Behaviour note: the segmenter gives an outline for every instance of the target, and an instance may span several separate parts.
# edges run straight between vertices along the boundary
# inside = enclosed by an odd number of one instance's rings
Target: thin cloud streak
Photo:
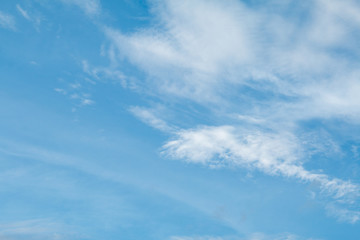
[[[24,18],[30,21],[31,21],[31,17],[28,15],[27,11],[26,11],[18,4],[16,4],[16,7],[17,9]]]
[[[177,128],[170,126],[163,120],[157,117],[151,109],[148,109],[137,106],[134,106],[129,109],[131,113],[132,113],[137,117],[147,124],[154,128],[167,133],[174,132],[175,132]]]

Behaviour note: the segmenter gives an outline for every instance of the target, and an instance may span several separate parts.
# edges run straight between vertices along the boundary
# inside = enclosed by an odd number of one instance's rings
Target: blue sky
[[[350,0],[272,1],[232,0],[151,0],[147,1],[75,0],[10,0],[0,2],[0,239],[8,240],[117,239],[192,240],[331,240],[360,238],[360,71],[359,56],[360,2]]]

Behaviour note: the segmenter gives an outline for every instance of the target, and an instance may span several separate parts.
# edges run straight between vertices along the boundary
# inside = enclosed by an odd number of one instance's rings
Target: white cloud
[[[16,4],[16,7],[17,9],[24,18],[30,21],[31,21],[31,17],[28,15],[27,11],[26,11],[18,4]]]
[[[114,67],[93,67],[85,60],[82,61],[83,71],[95,80],[104,82],[108,80],[110,80],[114,83],[120,83],[122,87],[127,88],[134,89],[136,88],[134,84],[120,71]]]
[[[68,97],[75,102],[78,107],[93,105],[95,104],[95,101],[91,98],[91,94],[87,93],[83,90],[83,85],[78,82],[74,82],[67,84],[66,88],[55,88],[54,91]]]
[[[296,137],[287,133],[282,134],[261,132],[256,130],[251,130],[241,129],[230,126],[222,126],[218,127],[203,127],[196,129],[180,131],[175,139],[168,142],[164,147],[164,153],[175,158],[185,159],[186,161],[203,164],[216,167],[217,166],[230,165],[257,169],[271,175],[279,175],[296,178],[302,181],[309,182],[313,182],[319,184],[323,190],[332,195],[335,199],[344,198],[351,200],[360,196],[359,188],[357,185],[337,179],[331,179],[327,175],[318,173],[313,173],[305,169],[302,165],[302,157],[305,150]]]
[[[94,101],[90,99],[84,98],[85,99],[81,99],[81,105],[93,105],[95,102]]]
[[[14,17],[8,14],[4,13],[0,11],[0,25],[3,29],[4,28],[12,30],[16,30],[15,24],[15,20]]]
[[[353,224],[359,221],[360,219],[360,211],[355,210],[351,210],[341,207],[340,207],[333,203],[331,203],[326,206],[328,214],[335,217],[341,221],[348,222],[352,223]]]
[[[130,112],[131,112],[137,117],[147,124],[157,129],[168,133],[171,132],[175,131],[176,128],[173,127],[168,125],[165,121],[155,116],[157,115],[153,113],[154,109],[153,110],[144,108],[137,106],[135,106],[130,108]]]
[[[343,201],[350,205],[355,201],[359,201],[359,186],[350,182],[307,170],[303,163],[312,150],[301,141],[303,136],[308,130],[303,128],[301,123],[315,119],[336,119],[346,123],[358,124],[360,117],[360,94],[359,49],[360,5],[352,0],[338,1],[317,0],[306,3],[295,1],[282,2],[270,1],[261,5],[243,3],[239,1],[167,0],[163,1],[152,1],[154,13],[157,21],[153,26],[125,34],[118,30],[105,27],[105,33],[113,45],[111,59],[127,60],[147,75],[143,83],[144,91],[163,99],[191,100],[210,110],[209,118],[216,118],[221,126],[217,127],[205,126],[180,131],[163,147],[169,156],[214,167],[229,164],[241,167],[254,168],[271,175],[280,175],[318,184],[324,193],[332,196],[335,201]],[[149,124],[164,131],[167,124],[148,112],[138,110],[136,115]],[[324,146],[332,139],[321,139],[322,130],[312,129],[314,135],[318,135],[318,141],[314,145]],[[357,216],[357,210],[349,211],[352,216]],[[328,152],[325,146],[322,151]]]
[[[356,4],[350,1],[335,1],[326,4],[322,1],[315,1],[313,9],[300,6],[298,11],[294,10],[294,16],[288,16],[286,7],[277,14],[246,6],[236,1],[200,1],[166,1],[155,4],[154,10],[160,22],[155,27],[141,30],[132,34],[124,34],[114,29],[106,28],[105,32],[124,57],[148,74],[148,83],[149,91],[158,91],[159,93],[188,98],[200,102],[218,102],[222,99],[235,98],[238,91],[226,91],[243,86],[250,87],[259,94],[274,94],[294,97],[291,103],[283,102],[286,108],[295,111],[291,118],[315,117],[324,116],[328,117],[345,115],[358,116],[359,100],[356,94],[359,83],[357,79],[359,66],[342,54],[335,51],[339,47],[345,46],[354,52],[358,52],[356,43],[358,39],[354,34],[338,39],[331,39],[340,35],[334,29],[324,30],[323,23],[330,28],[335,28],[333,22],[339,23],[342,30],[350,34],[358,28],[356,17],[347,17],[341,22],[341,9],[353,15],[360,9]],[[299,25],[300,18],[303,18],[302,11],[307,11],[313,19],[302,19],[308,23],[306,28]],[[267,108],[274,108],[274,98],[263,105]],[[245,103],[246,111],[252,107]],[[340,10],[335,6],[341,5]]]
[[[303,182],[317,184],[324,195],[330,197],[336,202],[341,204],[332,208],[333,215],[344,221],[355,222],[359,220],[359,210],[347,210],[360,199],[360,190],[359,186],[348,181],[344,181],[340,179],[334,178],[322,173],[315,173],[308,170],[303,167],[303,158],[306,152],[305,146],[303,146],[296,137],[287,133],[280,133],[262,132],[258,130],[229,126],[221,126],[219,127],[201,127],[197,129],[183,130],[178,132],[175,138],[164,145],[164,154],[173,158],[183,159],[189,162],[206,165],[210,167],[229,166],[241,167],[259,170],[270,175],[279,175],[296,179]]]
[[[70,86],[72,89],[76,89],[81,88],[81,84],[79,83],[71,83]]]
[[[42,19],[41,15],[33,13],[29,14],[29,11],[25,10],[20,4],[16,4],[16,8],[21,15],[27,20],[30,22],[32,22],[34,27],[38,32],[40,31],[40,27]],[[32,62],[34,62],[33,60]]]
[[[79,102],[79,106],[84,106],[91,105],[95,104],[95,101],[91,99],[90,98],[90,94],[85,93],[81,92],[77,92],[79,93],[72,93],[74,94],[70,95],[70,99],[78,100]]]
[[[61,88],[56,88],[53,90],[64,95],[68,94],[67,93],[66,90],[65,90]]]
[[[157,10],[164,29],[149,29],[127,36],[113,29],[106,28],[106,34],[118,48],[120,53],[128,57],[131,61],[149,73],[150,77],[156,79],[155,84],[161,91],[176,95],[189,97],[196,100],[203,99],[213,102],[215,93],[214,85],[220,80],[215,77],[222,72],[222,68],[232,66],[236,64],[245,64],[251,61],[252,57],[251,51],[252,47],[251,42],[246,33],[252,25],[250,18],[244,24],[239,19],[246,19],[244,15],[251,17],[243,8],[242,4],[229,5],[213,0],[211,5],[204,1],[165,1],[164,6],[157,6]],[[236,45],[237,51],[232,48]],[[169,76],[169,72],[174,73]]]

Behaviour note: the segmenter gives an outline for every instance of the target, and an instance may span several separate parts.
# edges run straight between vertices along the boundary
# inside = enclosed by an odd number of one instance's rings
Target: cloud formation
[[[360,9],[357,5],[351,1],[326,3],[322,1],[315,1],[313,8],[299,4],[299,10],[294,10],[294,16],[289,16],[287,12],[291,7],[286,4],[274,3],[280,10],[274,13],[255,6],[248,6],[236,1],[223,2],[219,1],[164,1],[153,5],[160,23],[153,28],[143,29],[132,34],[125,35],[114,29],[107,28],[106,34],[118,48],[120,54],[126,57],[139,68],[148,73],[149,85],[163,94],[169,94],[191,99],[198,102],[217,102],[221,99],[238,96],[239,91],[225,91],[233,87],[240,91],[244,88],[251,88],[252,93],[240,92],[251,100],[260,94],[271,97],[268,102],[262,104],[272,108],[281,102],[287,110],[295,113],[294,120],[305,118],[345,115],[354,117],[358,116],[359,102],[356,93],[359,87],[357,66],[348,55],[347,50],[358,52],[355,45],[349,43],[356,43],[357,37],[349,26],[356,25],[356,18],[338,19],[342,9]],[[309,15],[306,27],[299,24],[299,19],[303,17],[303,12]],[[332,22],[337,22],[345,37],[340,37]],[[248,103],[243,103],[249,111],[250,107]],[[272,94],[278,95],[278,99],[273,99]],[[325,21],[327,25],[326,30],[322,26]],[[344,46],[349,49],[338,49]],[[306,110],[309,105],[313,106]]]
[[[170,126],[163,120],[157,117],[156,118],[156,114],[154,114],[154,110],[144,108],[136,106],[134,106],[129,109],[131,113],[132,113],[137,117],[147,124],[158,130],[163,131],[168,133],[171,132],[175,131],[176,128],[172,126]]]
[[[250,130],[239,127],[227,126],[221,126],[219,127],[203,127],[196,129],[179,131],[176,138],[170,141],[164,145],[164,153],[171,157],[205,165],[212,167],[223,166],[233,166],[259,170],[270,175],[279,175],[294,178],[303,182],[312,183],[319,185],[323,193],[342,203],[351,204],[359,200],[360,194],[360,190],[359,186],[348,181],[330,177],[322,173],[315,173],[305,169],[302,163],[302,158],[307,150],[298,141],[296,137],[288,133],[278,134],[261,132],[254,130]],[[359,218],[360,211],[352,211],[343,209],[338,211],[342,220],[350,220],[350,222],[356,222]],[[332,209],[336,209],[333,205]]]
[[[18,4],[16,4],[16,7],[17,9],[24,18],[30,21],[31,21],[31,18],[27,12],[28,11],[26,11]]]
[[[360,39],[358,32],[360,5],[354,1],[328,1],[318,0],[310,2],[286,1],[270,1],[260,4],[237,1],[186,1],[151,1],[157,22],[148,28],[125,34],[116,29],[105,27],[105,33],[112,44],[112,56],[117,56],[119,61],[127,61],[145,73],[145,78],[140,81],[146,93],[159,96],[160,101],[165,98],[197,104],[209,110],[208,118],[215,119],[216,124],[205,126],[201,123],[173,134],[173,139],[164,145],[164,151],[168,156],[210,166],[229,165],[257,169],[267,174],[291,177],[304,182],[316,183],[325,195],[330,195],[335,202],[350,206],[338,211],[348,213],[347,221],[354,222],[358,220],[359,210],[354,203],[359,201],[359,186],[355,183],[306,169],[303,163],[311,158],[312,150],[302,139],[310,131],[303,126],[320,119],[325,127],[329,121],[341,121],[345,126],[357,124],[360,114],[359,50],[357,43]],[[330,131],[326,140],[321,138],[323,129],[312,129],[313,141],[318,151],[328,152],[326,141],[333,142]],[[144,114],[136,114],[143,120]],[[147,122],[154,126],[147,116]],[[349,134],[350,139],[357,136]]]
[[[12,30],[16,30],[15,21],[14,17],[10,15],[0,11],[0,25],[3,29],[4,28]]]

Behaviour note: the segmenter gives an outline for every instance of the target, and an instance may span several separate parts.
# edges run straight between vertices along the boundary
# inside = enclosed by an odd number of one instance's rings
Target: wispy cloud
[[[66,96],[73,101],[76,107],[72,109],[74,110],[72,111],[76,111],[76,108],[86,106],[93,105],[95,104],[95,100],[93,100],[91,94],[86,91],[82,85],[78,82],[70,82],[72,83],[68,83],[63,87],[58,87],[54,89],[54,91],[65,96]],[[61,83],[65,80],[61,79]]]
[[[154,114],[154,108],[153,110],[144,108],[138,106],[134,106],[129,109],[133,114],[147,124],[159,130],[166,132],[166,133],[173,132],[177,129],[176,128],[168,125],[165,121],[157,117],[157,114]]]
[[[4,28],[12,30],[16,30],[15,21],[14,17],[10,15],[0,11],[0,25],[3,29]]]
[[[66,226],[58,223],[52,219],[32,219],[28,220],[14,222],[0,223],[0,238],[3,239],[15,240],[20,239],[51,239],[56,240],[67,239],[70,237],[75,237],[75,234],[73,230],[70,226]]]
[[[358,94],[360,90],[358,57],[359,51],[356,43],[360,40],[358,35],[352,33],[360,28],[358,14],[360,7],[355,1],[325,1],[319,0],[306,4],[272,1],[261,5],[253,4],[246,4],[236,1],[200,1],[153,1],[153,11],[159,21],[153,26],[128,34],[105,26],[105,33],[117,51],[113,56],[120,55],[141,70],[146,73],[145,88],[151,94],[155,93],[162,99],[168,97],[192,101],[210,110],[209,118],[217,119],[220,126],[202,126],[178,131],[164,147],[164,152],[169,156],[211,166],[232,165],[249,168],[254,168],[271,175],[280,175],[319,185],[322,192],[330,196],[336,201],[345,202],[350,206],[355,201],[359,201],[359,186],[354,183],[311,170],[306,169],[303,164],[312,154],[311,149],[301,141],[308,130],[302,128],[302,123],[320,119],[339,119],[345,123],[357,124],[360,114],[360,99]],[[161,122],[151,113],[136,108],[133,112],[151,126],[164,130],[165,123]],[[325,145],[326,139],[320,139],[323,130],[312,129],[312,134],[318,136],[316,145]],[[359,209],[347,210],[356,221]],[[267,11],[270,5],[276,5],[277,11]],[[326,151],[318,147],[318,151]]]
[[[31,17],[28,15],[27,11],[26,11],[18,4],[16,4],[16,7],[17,9],[24,18],[30,21],[31,21]]]
[[[96,81],[105,82],[109,80],[114,83],[120,83],[122,87],[127,88],[133,89],[135,87],[129,79],[120,71],[115,67],[114,66],[108,67],[94,67],[89,64],[88,61],[84,60],[82,62],[83,71],[92,79]]]
[[[42,19],[41,15],[38,13],[34,13],[28,10],[25,10],[20,4],[16,4],[16,8],[21,15],[28,21],[32,23],[34,27],[38,32],[40,31],[40,27]]]
[[[318,173],[313,173],[305,169],[302,164],[305,149],[301,145],[295,137],[286,133],[281,135],[277,134],[260,132],[255,130],[251,131],[230,126],[221,126],[219,127],[204,127],[197,129],[181,131],[177,133],[177,138],[167,143],[164,147],[165,153],[172,157],[186,160],[190,162],[204,164],[213,167],[230,165],[249,168],[254,168],[271,175],[280,175],[295,178],[305,182],[312,182],[320,185],[321,189],[332,196],[335,199],[342,199],[348,202],[358,201],[360,194],[360,189],[357,185],[338,179],[333,179],[324,174]]]
[[[345,209],[347,208],[342,208],[336,205],[336,203],[330,203],[328,204],[327,204],[326,208],[329,215],[335,217],[341,221],[353,223],[353,224],[360,220],[360,211]]]

